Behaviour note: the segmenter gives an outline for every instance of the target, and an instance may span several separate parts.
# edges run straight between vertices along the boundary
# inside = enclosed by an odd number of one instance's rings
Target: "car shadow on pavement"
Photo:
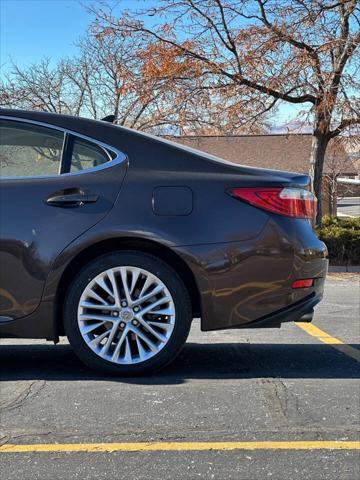
[[[204,344],[188,343],[174,362],[162,371],[151,376],[134,378],[122,378],[103,375],[90,370],[79,361],[69,345],[0,345],[0,381],[30,380],[71,381],[78,380],[109,381],[149,385],[181,384],[191,379],[239,379],[272,377],[291,378],[358,379],[360,371],[359,365],[356,361],[328,345],[320,344],[261,344],[239,343],[216,343]],[[355,349],[360,345],[353,345]]]

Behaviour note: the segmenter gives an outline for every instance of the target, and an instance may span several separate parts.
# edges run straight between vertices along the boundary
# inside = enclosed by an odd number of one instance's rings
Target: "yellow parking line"
[[[320,329],[314,325],[310,323],[299,322],[295,322],[297,326],[302,329],[310,335],[316,338],[323,343],[328,344],[332,346],[343,353],[352,358],[358,362],[360,362],[360,351],[355,348],[348,345],[343,342],[337,338],[333,337]]]
[[[107,453],[118,452],[167,451],[210,451],[215,450],[219,451],[230,450],[335,450],[360,450],[360,441],[240,441],[238,442],[146,442],[124,443],[102,443],[80,444],[5,444],[0,447],[0,453],[22,453],[45,452],[83,452],[90,453],[103,452]]]

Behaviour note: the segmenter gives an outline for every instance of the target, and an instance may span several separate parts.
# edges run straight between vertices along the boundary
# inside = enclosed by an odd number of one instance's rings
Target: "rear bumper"
[[[238,328],[280,328],[281,323],[302,321],[303,322],[311,322],[313,318],[314,308],[322,299],[322,295],[317,295],[314,293],[304,299],[288,307],[266,316],[248,324],[242,325]]]

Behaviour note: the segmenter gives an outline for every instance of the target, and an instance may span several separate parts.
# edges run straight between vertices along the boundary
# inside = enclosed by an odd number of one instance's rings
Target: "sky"
[[[2,70],[11,59],[22,66],[39,60],[45,56],[50,57],[56,60],[63,56],[70,56],[77,52],[74,44],[85,31],[91,20],[90,15],[78,0],[0,0],[0,57]]]
[[[94,4],[96,0],[0,0],[0,75],[8,70],[10,59],[22,67],[37,62],[46,57],[50,58],[55,64],[60,58],[75,55],[77,50],[76,43],[85,32],[92,20],[92,15],[87,11],[86,6]],[[279,112],[274,120],[278,124],[286,123],[296,116],[297,110],[295,105],[284,104],[280,106]],[[136,0],[122,0],[121,4],[124,9],[130,9],[140,5]],[[154,2],[157,0],[145,0]]]

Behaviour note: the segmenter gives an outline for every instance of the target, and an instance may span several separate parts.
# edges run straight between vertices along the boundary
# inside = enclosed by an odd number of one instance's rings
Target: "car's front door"
[[[46,278],[55,259],[67,245],[102,219],[112,207],[120,190],[127,166],[124,155],[112,148],[78,135],[58,129],[17,119],[3,118],[0,122],[0,319],[4,321],[25,316],[33,312],[40,303]]]

